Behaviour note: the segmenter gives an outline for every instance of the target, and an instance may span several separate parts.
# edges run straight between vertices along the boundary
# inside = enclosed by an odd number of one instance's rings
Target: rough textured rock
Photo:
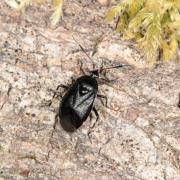
[[[161,64],[154,69],[148,69],[145,59],[134,49],[130,43],[121,41],[118,35],[114,34],[112,28],[107,25],[103,17],[107,9],[89,1],[82,1],[68,0],[64,7],[64,19],[55,30],[49,28],[48,16],[51,10],[46,6],[39,7],[34,5],[26,9],[26,13],[21,15],[8,8],[4,2],[0,1],[0,34],[1,38],[0,47],[0,163],[0,179],[85,179],[151,180],[180,180],[180,110],[177,106],[180,90],[180,62],[176,61],[166,64]],[[77,77],[81,75],[79,67],[81,60],[85,70],[92,68],[92,62],[87,58],[72,38],[73,35],[83,46],[90,55],[94,51],[94,62],[98,68],[103,60],[105,65],[128,63],[134,66],[108,71],[109,79],[117,79],[111,83],[100,86],[100,92],[108,97],[108,107],[104,107],[97,99],[96,105],[100,115],[100,119],[90,134],[91,142],[87,136],[91,123],[88,119],[79,130],[72,134],[67,133],[57,124],[54,136],[50,139],[53,128],[54,119],[59,105],[59,100],[54,99],[53,103],[50,108],[44,104],[52,98],[53,92],[59,84],[71,84],[71,77]],[[92,121],[96,120],[94,114]]]

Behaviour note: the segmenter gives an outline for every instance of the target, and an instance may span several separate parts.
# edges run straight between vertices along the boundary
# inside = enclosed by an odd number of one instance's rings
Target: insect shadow
[[[58,119],[63,129],[68,132],[73,132],[79,128],[80,128],[84,121],[86,121],[88,117],[92,117],[91,113],[92,111],[96,114],[96,119],[91,128],[92,129],[95,125],[99,118],[99,114],[94,105],[94,102],[96,98],[100,99],[103,105],[107,106],[107,97],[98,93],[98,87],[100,83],[105,82],[112,82],[106,76],[101,82],[99,76],[104,72],[111,69],[116,68],[120,68],[126,66],[131,66],[129,65],[123,64],[112,66],[107,67],[103,67],[103,64],[99,69],[94,69],[95,66],[94,62],[93,64],[93,68],[94,70],[90,71],[88,75],[86,75],[82,67],[83,65],[81,62],[80,70],[84,74],[75,80],[73,79],[71,84],[67,86],[62,84],[58,86],[53,96],[52,100],[60,95],[62,98],[59,108],[58,113],[55,118],[55,122],[53,127],[53,131],[51,136],[52,138]],[[65,89],[65,93],[62,97],[61,94],[58,95],[58,91],[60,87]],[[89,56],[85,51],[83,47],[79,44],[78,44],[82,51],[86,54],[89,59],[93,62],[92,60]],[[90,129],[88,135],[89,136],[90,134]],[[105,104],[104,102],[103,100],[105,100]]]

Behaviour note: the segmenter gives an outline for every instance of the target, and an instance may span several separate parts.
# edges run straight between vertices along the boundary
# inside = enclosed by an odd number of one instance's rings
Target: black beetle
[[[79,128],[87,118],[92,110],[94,101],[96,97],[98,90],[98,84],[96,79],[92,76],[85,75],[80,77],[79,77],[69,89],[63,97],[60,106],[59,111],[59,115],[61,126],[67,131],[74,131],[74,130]]]
[[[100,118],[96,109],[93,105],[96,98],[97,97],[106,99],[106,105],[107,103],[107,97],[103,95],[98,94],[98,83],[97,78],[98,78],[100,73],[101,73],[105,70],[115,68],[119,68],[125,66],[131,66],[129,65],[124,65],[120,65],[107,67],[105,68],[101,67],[100,69],[95,69],[97,70],[90,71],[90,75],[84,75],[75,80],[70,86],[58,85],[57,90],[61,87],[65,88],[67,90],[65,94],[62,98],[59,109],[59,112],[56,116],[54,126],[54,130],[59,117],[62,128],[68,132],[72,132],[79,128],[88,117],[93,109],[94,113],[95,112],[96,117],[96,121]],[[92,60],[81,45],[76,41],[74,37],[73,38],[82,50],[92,62],[93,64],[93,69],[95,65]],[[83,73],[85,74],[81,66],[80,68]],[[96,122],[95,122],[93,126],[92,125],[93,128]],[[53,97],[55,97],[56,92]],[[52,134],[53,136],[53,131]]]
[[[95,111],[96,118],[97,116],[96,121],[97,121],[99,117],[98,113],[96,109],[93,105],[94,105],[94,101],[96,97],[105,98],[107,103],[107,100],[105,96],[97,94],[98,92],[98,83],[97,79],[102,71],[109,69],[122,67],[125,66],[130,66],[128,65],[116,65],[118,66],[114,66],[103,68],[98,69],[91,71],[90,75],[85,75],[81,76],[77,79],[69,86],[60,85],[56,88],[62,87],[66,89],[67,90],[65,94],[62,98],[59,109],[59,112],[56,117],[56,121],[54,127],[55,128],[57,121],[59,115],[60,123],[63,129],[69,132],[72,132],[79,128],[88,117],[93,109],[94,113]],[[96,124],[94,123],[93,127]]]

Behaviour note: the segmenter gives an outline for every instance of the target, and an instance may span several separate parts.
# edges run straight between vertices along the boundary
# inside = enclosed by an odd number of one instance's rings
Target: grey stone
[[[104,20],[104,16],[107,8],[86,0],[81,1],[65,1],[63,21],[58,24],[57,29],[50,29],[47,21],[50,10],[47,5],[38,7],[34,4],[26,9],[25,13],[21,15],[8,7],[2,0],[0,4],[0,33],[1,37],[0,48],[0,173],[0,179],[48,179],[52,180],[59,179],[65,180],[72,179],[95,179],[149,180],[161,179],[174,180],[180,180],[180,110],[177,106],[180,90],[180,61],[175,61],[160,65],[154,69],[149,69],[146,60],[132,46],[129,42],[123,42],[120,38]],[[117,81],[99,86],[100,92],[108,97],[108,107],[104,107],[97,99],[95,103],[100,115],[100,119],[91,131],[91,142],[87,135],[91,124],[96,120],[94,115],[91,123],[89,119],[72,135],[64,131],[58,122],[52,139],[51,135],[56,114],[59,107],[60,100],[55,98],[50,108],[44,103],[52,99],[53,92],[59,84],[71,84],[71,77],[75,78],[82,75],[79,67],[82,60],[85,72],[93,68],[92,63],[80,49],[73,39],[72,34],[90,56],[97,42],[98,42],[93,59],[97,69],[103,60],[105,66],[123,63],[130,64],[134,66],[108,71],[106,76]]]

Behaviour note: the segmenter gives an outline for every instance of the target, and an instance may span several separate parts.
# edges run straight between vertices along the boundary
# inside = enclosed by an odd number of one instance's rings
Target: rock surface
[[[35,5],[28,7],[23,15],[8,8],[4,2],[0,1],[0,34],[1,38],[0,47],[0,172],[0,179],[67,179],[97,179],[147,180],[180,180],[180,110],[177,106],[180,90],[180,62],[176,61],[166,64],[160,64],[156,69],[149,69],[145,59],[134,49],[130,43],[121,41],[119,37],[104,20],[104,14],[108,8],[102,7],[97,3],[92,3],[87,0],[80,1],[68,0],[64,6],[64,18],[56,29],[49,28],[48,16],[51,10],[47,5],[39,7]],[[91,131],[90,140],[87,135],[91,124],[95,119],[94,113],[92,121],[87,120],[78,131],[72,134],[67,133],[57,124],[53,137],[50,139],[56,114],[59,106],[59,100],[54,99],[53,103],[50,108],[44,104],[52,98],[53,92],[59,84],[71,84],[71,77],[77,77],[82,74],[79,67],[81,61],[85,70],[92,69],[92,63],[80,49],[73,39],[73,35],[89,54],[94,54],[93,58],[97,68],[103,61],[106,66],[113,64],[128,63],[134,66],[108,71],[107,76],[117,81],[100,86],[100,93],[108,96],[108,107],[104,107],[97,99],[96,106],[100,115],[99,121]]]

